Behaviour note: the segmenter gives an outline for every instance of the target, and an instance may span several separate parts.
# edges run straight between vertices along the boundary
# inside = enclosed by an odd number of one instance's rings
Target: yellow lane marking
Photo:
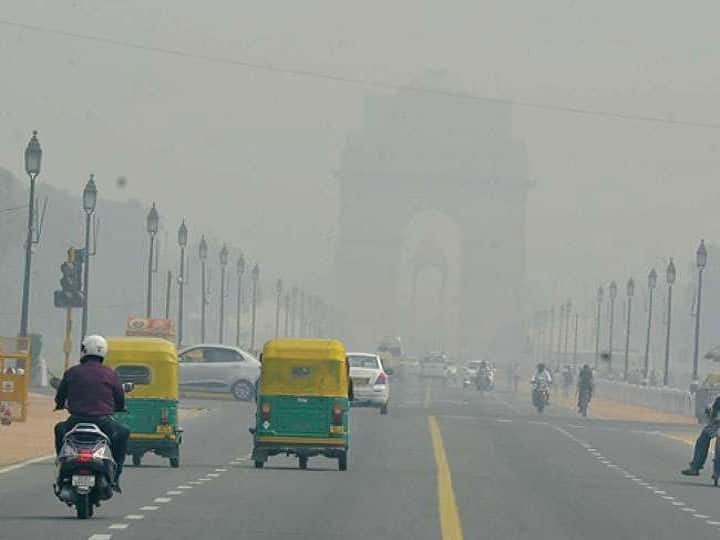
[[[657,432],[657,434],[665,438],[677,441],[682,442],[690,446],[694,446],[696,441],[697,436],[690,433],[677,433]]]
[[[429,408],[431,399],[431,388],[429,383],[426,384],[424,403],[424,408],[427,409]]]
[[[429,416],[428,419],[437,470],[437,488],[442,540],[464,540],[460,518],[453,491],[451,474],[446,455],[439,426],[435,416]]]

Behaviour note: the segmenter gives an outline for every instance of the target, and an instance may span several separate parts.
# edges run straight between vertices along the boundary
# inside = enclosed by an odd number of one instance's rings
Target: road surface
[[[352,410],[349,472],[338,472],[336,462],[314,457],[306,471],[298,470],[296,460],[277,456],[262,470],[255,470],[247,458],[252,444],[247,428],[253,413],[251,405],[227,401],[194,401],[190,405],[208,408],[207,413],[187,421],[181,469],[170,469],[164,460],[147,457],[142,467],[126,467],[123,493],[98,509],[95,518],[81,522],[51,494],[53,465],[43,461],[0,475],[0,540],[29,539],[115,540],[192,539],[405,539],[637,539],[720,538],[720,489],[711,488],[708,476],[687,480],[677,473],[689,461],[690,446],[672,437],[678,426],[579,418],[556,404],[539,416],[530,406],[527,391],[516,397],[502,390],[484,395],[432,382],[395,384],[390,415],[382,416],[370,409]]]

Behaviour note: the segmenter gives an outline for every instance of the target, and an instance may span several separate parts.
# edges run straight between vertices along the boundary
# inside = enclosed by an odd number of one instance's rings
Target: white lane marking
[[[720,525],[720,522],[716,521],[713,521],[709,520],[705,522],[710,525],[716,526]]]
[[[660,495],[664,495],[668,492],[661,490],[656,490],[655,489],[654,494]]]
[[[201,485],[202,483],[203,482],[195,481],[189,481],[188,483],[191,485]]]
[[[140,520],[144,519],[144,515],[140,514],[130,514],[124,517],[126,518],[123,519],[130,520]]]
[[[0,474],[8,473],[13,471],[33,464],[43,462],[55,458],[55,454],[50,455],[42,456],[4,467],[5,468],[0,468]]]
[[[216,467],[215,472],[226,472],[229,470],[225,468],[217,468]]]
[[[177,490],[170,490],[165,493],[168,495],[180,495],[184,492]]]
[[[198,479],[198,482],[206,482],[212,480],[212,478],[202,477]]]
[[[675,501],[671,503],[673,504],[671,505],[678,506],[685,506],[685,503],[680,501]]]
[[[127,529],[129,525],[125,523],[115,523],[117,524],[112,524],[108,527],[109,529],[118,530],[122,530]]]
[[[649,486],[650,485],[646,482],[639,482],[638,486],[639,485],[645,487]]]
[[[208,472],[207,477],[213,478],[217,478],[220,477],[220,474],[216,473],[209,473]]]
[[[94,534],[87,539],[89,540],[109,540],[113,537],[112,536],[111,534]]]
[[[701,519],[707,519],[711,517],[709,515],[697,514],[693,514],[693,518],[694,517]]]
[[[529,424],[536,425],[547,425],[550,424],[546,421],[528,421]]]
[[[691,512],[697,512],[697,510],[693,508],[687,507],[685,507],[681,509],[682,511]]]
[[[662,496],[662,499],[667,500],[671,500],[669,501],[675,500],[675,497],[665,495],[667,496]]]
[[[178,489],[184,490],[188,490],[192,489],[192,486],[186,485],[181,485],[176,488]]]
[[[500,423],[510,423],[513,421],[510,419],[497,418],[496,420],[495,418],[495,422]]]
[[[171,497],[159,497],[155,499],[154,498],[154,502],[159,503],[167,503],[173,500],[172,499]]]
[[[153,511],[158,510],[159,507],[157,506],[144,506],[139,509],[142,511]]]

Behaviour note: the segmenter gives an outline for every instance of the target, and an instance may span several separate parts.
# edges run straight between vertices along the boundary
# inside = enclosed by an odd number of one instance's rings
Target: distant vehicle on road
[[[216,344],[201,344],[182,349],[179,353],[180,369],[180,390],[186,392],[190,391],[216,393],[230,393],[237,401],[250,401],[254,399],[258,379],[260,375],[260,362],[249,353],[236,347]]]
[[[377,354],[359,353],[348,353],[347,357],[350,368],[350,374],[353,384],[354,399],[351,403],[352,406],[366,406],[380,408],[380,414],[387,414],[390,395],[390,388],[388,375],[392,375],[392,368],[384,369],[382,359]]]
[[[428,378],[446,378],[447,374],[446,371],[446,367],[448,363],[447,356],[442,353],[430,353],[423,358],[420,364],[420,376]]]

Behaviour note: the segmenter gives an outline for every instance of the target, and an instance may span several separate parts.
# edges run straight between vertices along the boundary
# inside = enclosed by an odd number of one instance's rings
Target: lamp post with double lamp
[[[242,292],[242,280],[245,270],[246,265],[244,257],[241,253],[237,261],[237,286],[236,309],[236,347],[240,347],[241,325]]]
[[[669,263],[666,269],[666,280],[668,287],[667,310],[667,320],[665,351],[665,358],[663,380],[663,385],[668,387],[669,383],[670,348],[671,324],[672,296],[673,283],[674,284],[676,277],[676,269],[672,258],[671,257]]]
[[[613,345],[614,323],[614,313],[615,299],[617,295],[617,283],[613,280],[609,287],[610,310],[609,321],[609,342],[608,361],[608,365],[609,371],[612,371]]]
[[[33,131],[33,135],[28,144],[25,151],[25,169],[30,179],[29,204],[29,208],[27,226],[27,234],[25,246],[25,263],[22,296],[20,330],[20,336],[27,336],[28,330],[30,287],[32,255],[32,245],[37,242],[34,237],[34,204],[36,179],[39,174],[41,166],[42,150],[37,137],[37,131]]]
[[[159,229],[159,214],[153,201],[152,207],[147,216],[147,231],[150,237],[150,241],[148,265],[147,288],[146,317],[152,319],[152,276],[154,272],[154,261],[155,237]]]
[[[279,337],[280,327],[280,310],[283,285],[282,278],[278,278],[276,285],[276,295],[275,330],[275,337]]]
[[[259,265],[256,263],[252,271],[252,302],[251,325],[251,340],[250,347],[251,353],[255,351],[256,324],[257,306],[257,291],[260,272]]]
[[[565,330],[564,353],[564,360],[567,365],[568,362],[568,347],[569,341],[570,323],[572,308],[572,303],[570,299],[567,299],[565,306]]]
[[[92,220],[96,208],[97,198],[97,188],[94,180],[94,176],[92,173],[83,191],[83,208],[86,214],[85,225],[85,251],[84,264],[83,287],[83,302],[81,326],[81,338],[84,338],[87,333],[88,321],[88,300],[89,278],[90,244]]]
[[[700,331],[700,324],[703,275],[703,271],[707,263],[707,251],[703,240],[702,239],[696,253],[696,264],[698,271],[698,285],[695,318],[694,355],[693,353],[693,367],[691,389],[694,392],[697,388],[699,383],[698,378],[699,337]]]
[[[178,337],[178,346],[182,346],[183,340],[184,305],[184,292],[185,270],[185,251],[188,240],[188,231],[184,218],[178,230],[178,242],[180,249],[180,270],[178,278]]]
[[[649,373],[649,356],[651,333],[652,319],[654,292],[657,282],[657,272],[653,267],[648,276],[648,289],[649,293],[648,312],[648,319],[646,341],[644,360],[644,378],[647,383]]]
[[[602,286],[600,286],[597,291],[597,297],[596,295],[597,305],[596,328],[595,361],[595,369],[598,369],[599,365],[600,351],[600,335],[601,313],[601,309],[604,296],[604,290]]]
[[[205,343],[206,337],[206,316],[207,298],[206,275],[206,262],[208,254],[208,245],[203,234],[199,243],[199,258],[201,262],[201,343]]]
[[[633,278],[631,277],[628,281],[626,286],[627,298],[627,309],[626,334],[624,362],[624,373],[623,378],[626,382],[629,374],[629,354],[630,340],[631,324],[632,302],[635,285]]]
[[[221,345],[224,341],[224,329],[225,295],[226,269],[228,262],[229,253],[226,245],[223,243],[219,256],[219,260],[221,268],[220,281],[220,291],[219,314],[219,342]]]

